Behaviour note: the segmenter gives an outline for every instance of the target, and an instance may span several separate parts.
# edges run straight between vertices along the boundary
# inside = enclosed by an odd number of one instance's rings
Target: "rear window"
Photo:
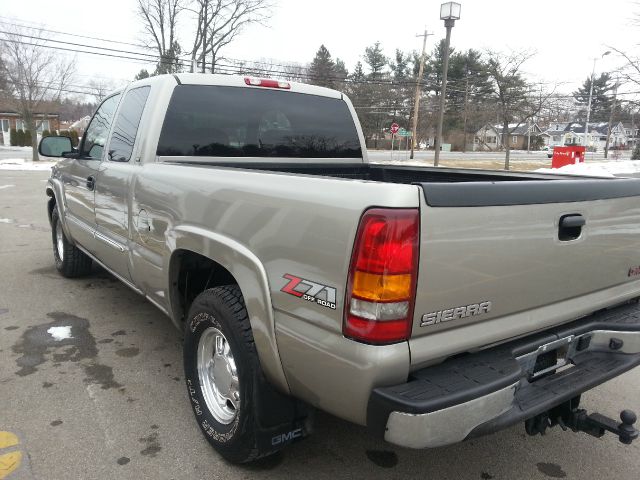
[[[164,122],[157,150],[158,156],[270,157],[331,158],[361,158],[362,154],[359,140],[351,113],[343,100],[319,96],[272,90],[218,86],[183,85],[175,87]]]

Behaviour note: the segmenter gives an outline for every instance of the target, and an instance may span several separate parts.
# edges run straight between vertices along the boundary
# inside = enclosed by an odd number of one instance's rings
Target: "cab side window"
[[[101,160],[104,148],[115,111],[122,94],[116,94],[106,99],[100,106],[94,115],[86,131],[80,154],[80,158]]]
[[[128,162],[131,157],[140,121],[150,90],[149,86],[131,89],[125,96],[123,100],[116,119],[115,124],[109,145],[108,159],[111,161],[124,162]]]

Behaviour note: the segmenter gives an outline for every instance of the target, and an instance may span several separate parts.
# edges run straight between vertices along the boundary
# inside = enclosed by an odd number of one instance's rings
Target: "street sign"
[[[412,136],[412,132],[405,130],[407,129],[401,128],[397,133],[398,136],[406,137],[410,137]]]
[[[400,128],[398,124],[397,123],[393,123],[390,128],[391,132],[391,133],[395,135],[399,130]]]

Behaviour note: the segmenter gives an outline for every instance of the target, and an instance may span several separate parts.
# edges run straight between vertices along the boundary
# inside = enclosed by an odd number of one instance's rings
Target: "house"
[[[0,144],[10,145],[10,129],[23,130],[27,129],[23,118],[8,102],[0,102],[0,132],[3,136],[0,140]],[[46,103],[42,112],[36,112],[35,116],[36,122],[36,128],[39,136],[45,130],[59,130],[59,115],[58,110],[55,104]]]
[[[569,122],[567,123],[552,123],[543,135],[548,138],[548,145],[552,147],[554,146],[575,145],[585,145],[591,149],[600,150],[604,150],[608,135],[608,122],[589,123],[586,143],[585,141],[585,122]],[[629,144],[629,138],[628,131],[621,122],[612,125],[609,146],[609,148],[627,148]]]
[[[630,124],[624,124],[625,133],[628,139],[627,146],[632,149],[636,147],[640,138],[640,127],[632,123]]]
[[[68,130],[74,130],[78,132],[80,134],[84,133],[91,119],[91,117],[89,116],[85,116],[79,120],[74,122],[69,125]]]
[[[527,149],[530,144],[530,137],[538,136],[543,132],[536,123],[531,124],[523,123],[521,124],[513,123],[508,125],[507,131],[503,134],[504,129],[502,125],[496,125],[486,124],[476,132],[474,140],[474,151],[493,151],[503,148],[503,135],[508,135],[509,144],[511,149]]]

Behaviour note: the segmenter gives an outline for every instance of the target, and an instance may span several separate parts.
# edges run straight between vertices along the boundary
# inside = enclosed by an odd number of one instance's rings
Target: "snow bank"
[[[582,163],[567,165],[558,169],[544,168],[535,170],[535,172],[543,173],[566,174],[607,177],[622,176],[630,174],[636,174],[640,173],[640,161],[636,160],[628,160],[624,161],[597,162],[591,163]]]
[[[46,161],[38,162],[34,162],[20,158],[11,158],[9,159],[4,159],[0,160],[0,170],[23,171],[49,171],[56,162]]]

